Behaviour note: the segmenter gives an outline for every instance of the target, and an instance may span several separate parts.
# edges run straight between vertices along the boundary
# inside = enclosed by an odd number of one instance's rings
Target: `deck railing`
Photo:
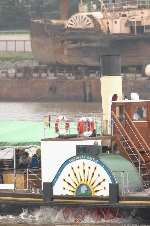
[[[0,40],[0,52],[32,52],[31,47],[31,41],[29,40]]]
[[[41,169],[29,169],[31,168],[23,169],[15,169],[11,167],[5,168],[5,167],[0,169],[0,190],[6,189],[17,190],[21,190],[33,192],[39,193],[41,191],[42,187],[41,173]]]
[[[16,191],[20,190],[28,192],[36,193],[40,193],[42,190],[42,184],[41,173],[41,169],[29,169],[31,168],[23,169],[19,169],[7,168],[9,169],[4,168],[2,169],[1,167],[0,182],[0,189],[10,189]],[[113,171],[113,173],[120,182],[120,186],[121,196],[125,196],[126,194],[130,192],[128,177],[128,172],[122,171]]]
[[[123,197],[129,193],[130,192],[129,181],[129,177],[128,172],[124,171],[112,171],[114,176],[116,177],[117,181],[121,182],[119,183],[119,187],[121,192],[121,196]]]
[[[93,4],[91,1],[91,4],[87,3],[89,4],[84,3],[80,4],[80,8],[79,6],[80,11],[89,11],[93,12],[98,11],[103,11],[103,13],[106,9],[108,13],[110,11],[115,11],[120,10],[122,11],[130,9],[149,9],[150,7],[150,1],[148,0],[118,0],[114,2],[112,1],[105,0],[103,1],[99,1],[99,4]]]
[[[111,3],[107,1],[104,1],[104,4],[108,11],[110,10],[111,11],[122,10],[122,11],[130,9],[141,9],[139,8],[144,9],[142,8],[146,9],[149,9],[150,7],[150,1],[148,0],[135,0],[129,1],[130,0],[125,1],[127,0],[123,0],[121,1],[116,1],[115,3]]]
[[[55,123],[59,117],[62,116],[68,120],[69,124],[69,128],[66,132],[65,129],[65,120],[60,120],[59,125],[59,130],[58,135],[61,134],[66,134],[70,135],[72,134],[77,135],[78,133],[77,127],[78,125],[79,120],[83,117],[87,118],[91,118],[94,122],[94,126],[97,135],[103,135],[104,133],[107,134],[107,126],[104,122],[103,119],[103,115],[100,113],[93,112],[91,113],[80,113],[76,114],[72,113],[68,115],[69,114],[61,113],[63,114],[59,116],[59,115],[54,114],[48,115],[45,116],[43,121],[44,127],[44,136],[46,139],[47,134],[50,134],[50,130],[55,136]]]

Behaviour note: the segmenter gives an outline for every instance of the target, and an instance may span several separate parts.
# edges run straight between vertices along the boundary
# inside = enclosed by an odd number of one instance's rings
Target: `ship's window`
[[[137,107],[133,115],[133,120],[139,121],[144,120],[146,120],[147,114],[147,109],[146,108],[141,106],[142,107]]]
[[[117,24],[117,21],[114,21],[115,24]]]
[[[143,34],[144,32],[144,26],[137,26],[136,31],[138,34]]]
[[[94,145],[77,145],[76,148],[76,155],[86,155],[95,157],[99,155],[101,152],[102,154],[102,146],[98,145],[97,141],[96,141],[92,144]]]

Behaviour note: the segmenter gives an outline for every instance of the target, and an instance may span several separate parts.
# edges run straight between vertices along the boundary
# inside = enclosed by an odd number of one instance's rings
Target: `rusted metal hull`
[[[98,52],[96,55],[94,50],[94,53],[92,47],[92,51],[91,53],[91,48],[85,47],[87,48],[83,48],[77,47],[75,44],[75,47],[71,46],[69,47],[70,43],[66,44],[64,40],[61,40],[64,35],[65,31],[64,32],[63,26],[56,26],[55,28],[52,26],[46,26],[42,23],[40,23],[32,22],[31,29],[31,40],[32,50],[35,58],[40,62],[46,64],[62,64],[73,65],[98,65],[97,56]],[[95,49],[96,51],[96,46]]]
[[[122,58],[122,65],[126,66],[135,65],[145,65],[150,63],[150,38],[149,34],[145,35],[117,35],[103,34],[99,32],[84,31],[79,30],[75,31],[66,31],[63,24],[59,25],[54,25],[40,21],[33,21],[31,25],[31,31],[32,49],[34,56],[40,63],[54,65],[54,64],[67,65],[95,66],[99,67],[100,63],[100,56],[106,54],[120,54]]]

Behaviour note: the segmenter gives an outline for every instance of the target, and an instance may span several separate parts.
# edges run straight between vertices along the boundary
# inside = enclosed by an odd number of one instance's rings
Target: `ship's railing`
[[[0,40],[0,52],[32,52],[31,47],[31,41],[29,40]]]
[[[69,115],[65,113],[62,113],[62,115],[59,115],[53,114],[45,116],[43,121],[44,127],[44,136],[46,139],[47,134],[53,134],[53,136],[56,136],[55,131],[55,123],[57,119],[61,116],[62,116],[68,120],[69,124],[69,128],[66,132],[65,129],[65,120],[60,121],[59,126],[59,133],[72,134],[78,134],[78,130],[77,129],[78,123],[81,118],[89,118],[93,120],[94,122],[94,129],[96,130],[96,134],[98,135],[107,134],[107,126],[105,122],[104,120],[103,122],[103,115],[100,113],[94,112],[90,112],[92,113],[80,113],[76,114],[74,113],[70,113]]]
[[[41,174],[41,170],[39,169],[26,169],[27,181],[26,189],[29,191],[33,192],[37,192],[36,193],[41,191],[42,189],[42,183]]]
[[[41,169],[40,168],[36,169],[29,169],[31,168],[23,169],[16,169],[12,167],[6,167],[8,168],[3,167],[5,168],[0,168],[0,190],[10,189],[15,191],[16,190],[22,190],[26,191],[39,193],[41,191],[42,187],[41,173]]]
[[[139,8],[143,9],[150,8],[150,1],[148,0],[135,0],[129,1],[129,0],[127,1],[124,0],[120,1],[116,1],[115,3],[111,3],[107,1],[104,1],[105,8],[109,11],[113,11],[122,10],[122,11],[132,9],[141,9]]]
[[[128,172],[124,171],[113,171],[113,175],[115,176],[117,181],[119,182],[119,186],[121,194],[122,197],[126,195],[130,192],[129,183],[129,177]]]
[[[93,3],[92,1],[87,3],[83,3],[79,5],[79,11],[82,12],[89,12],[103,11],[107,10],[107,12],[111,11],[115,11],[120,10],[122,11],[130,9],[137,9],[142,8],[140,9],[150,8],[150,0],[118,0],[114,2],[112,1],[105,0],[103,1],[98,1],[97,3]]]
[[[23,169],[5,168],[1,168],[0,171],[0,189],[10,189],[15,191],[22,190],[29,192],[36,193],[40,193],[42,189],[41,169],[29,169],[31,168]],[[117,181],[119,182],[120,186],[121,195],[124,196],[130,192],[129,183],[129,177],[128,172],[124,171],[113,171],[113,175],[115,176]]]

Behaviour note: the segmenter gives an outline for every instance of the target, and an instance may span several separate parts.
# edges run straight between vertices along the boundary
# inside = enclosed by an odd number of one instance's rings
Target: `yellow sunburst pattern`
[[[71,194],[77,196],[93,196],[98,195],[98,193],[106,189],[105,184],[106,186],[106,179],[103,174],[101,174],[97,166],[91,165],[86,162],[87,161],[83,161],[79,163],[81,164],[80,165],[72,166],[70,166],[68,173],[63,179],[63,189]]]

